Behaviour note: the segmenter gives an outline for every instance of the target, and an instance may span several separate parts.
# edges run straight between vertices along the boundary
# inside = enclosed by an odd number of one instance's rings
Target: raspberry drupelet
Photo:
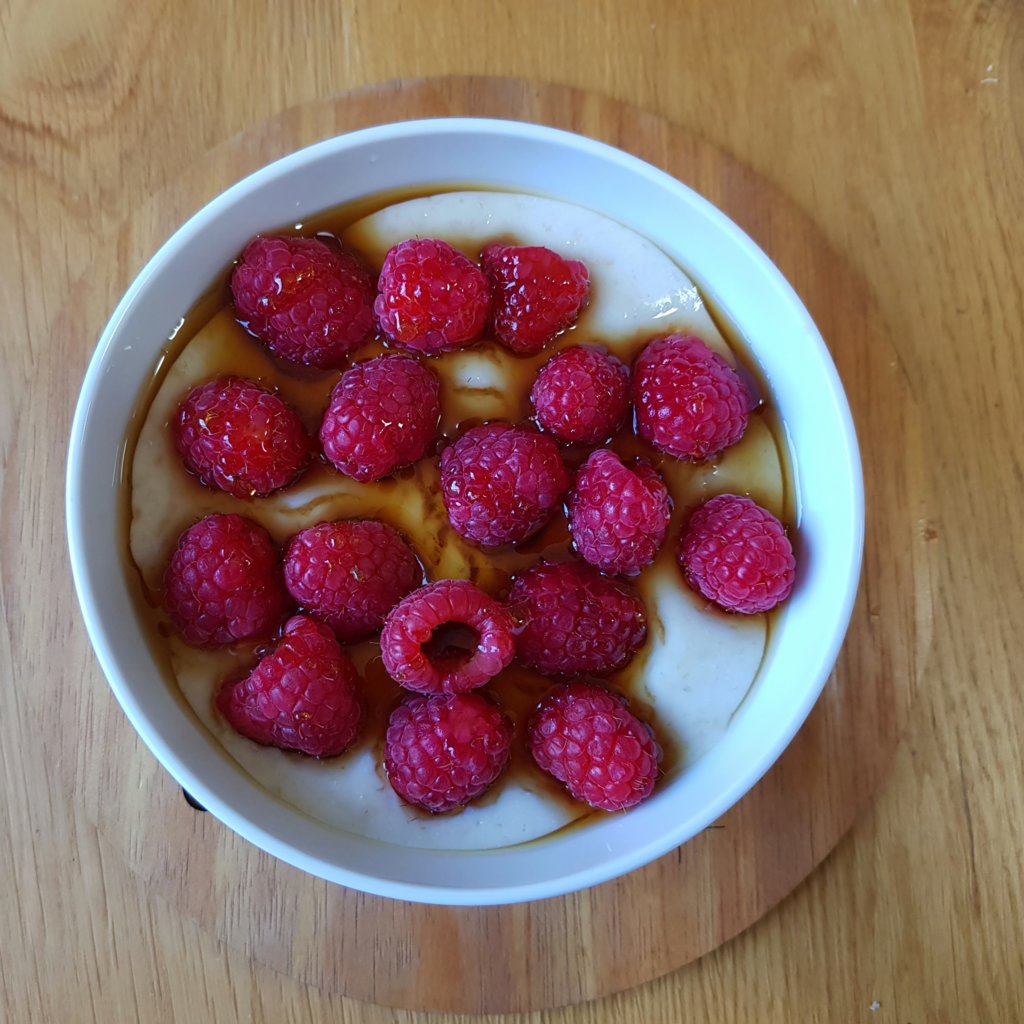
[[[509,718],[486,699],[475,693],[409,697],[392,712],[387,729],[385,745],[385,768],[391,786],[402,799],[435,814],[448,812],[464,806],[484,793],[504,771],[510,759],[513,729]]]
[[[626,699],[604,688],[583,682],[573,682],[560,687],[542,701],[528,726],[529,749],[538,766],[562,782],[573,797],[597,809],[612,812],[624,810],[637,805],[652,794],[658,776],[661,751],[651,728],[630,712]]]
[[[351,252],[316,239],[274,236],[257,238],[248,245],[232,276],[231,286],[239,321],[283,361],[323,369],[341,367],[348,356],[368,339],[373,329],[372,306],[375,292],[372,275]]]
[[[709,500],[692,513],[682,535],[678,558],[686,580],[693,589],[726,611],[753,614],[769,611],[787,598],[792,590],[795,577],[795,557],[784,527],[776,517],[750,499],[725,493]]]
[[[174,626],[189,645],[200,647],[216,647],[270,635],[284,617],[289,603],[282,576],[280,554],[266,530],[248,518],[234,514],[214,514],[203,519],[182,533],[164,575],[164,604]]]
[[[667,533],[672,507],[668,491],[658,472],[646,461],[638,459],[626,466],[615,452],[602,449],[592,453],[580,469],[568,503],[570,529],[576,549],[585,560],[604,572],[634,576],[655,559]]]
[[[478,340],[485,329],[491,301],[491,285],[479,267],[447,242],[433,239],[411,239],[395,246],[387,253],[378,281],[379,293],[374,302],[374,313],[381,330],[394,343],[406,349],[430,355],[461,348]]]
[[[737,373],[716,353],[695,336],[673,335],[651,342],[639,356],[633,371],[633,397],[638,434],[661,451],[680,459],[702,462],[740,441],[747,428],[751,403],[750,395]]]
[[[397,604],[388,615],[381,635],[381,652],[385,669],[394,680],[407,689],[426,694],[449,694],[465,692],[482,686],[510,664],[514,656],[513,618],[505,607],[468,581],[442,580],[414,591]]]
[[[623,362],[606,351],[592,346],[578,346],[564,349],[552,358],[539,372],[531,391],[531,399],[538,422],[543,429],[563,442],[593,444],[606,440],[618,431],[624,422],[630,406],[629,371]]]
[[[509,607],[523,625],[516,638],[517,659],[525,665],[547,675],[608,674],[627,665],[647,638],[646,614],[643,602],[627,584],[604,576],[589,566],[569,563],[540,563],[515,579],[508,600]]]
[[[354,666],[327,627],[305,616],[295,616],[289,620],[278,643],[243,680],[224,683],[217,696],[217,707],[235,731],[255,742],[318,757],[334,757],[344,752],[356,738],[363,716],[363,705],[360,693],[361,681]]]
[[[333,389],[320,431],[324,454],[338,470],[360,482],[376,481],[390,475],[400,468],[414,463],[427,454],[434,442],[440,416],[440,382],[434,373],[409,356],[390,354],[351,367]]]
[[[175,445],[185,467],[204,484],[240,498],[263,497],[292,483],[302,471],[309,459],[312,446],[298,413],[280,397],[251,380],[235,377],[222,377],[193,388],[182,403],[172,424]]]
[[[343,520],[322,523],[301,531],[288,543],[284,567],[285,582],[293,599],[312,616],[330,626],[342,642],[350,642],[370,636],[381,628],[388,613],[399,600],[423,582],[423,569],[411,547],[393,527],[375,520]]]
[[[556,444],[550,437],[505,423],[492,423],[471,429],[443,451],[440,462],[442,495],[451,524],[463,538],[485,547],[519,543],[540,530],[560,506],[569,486],[569,478]]]
[[[483,266],[494,287],[493,328],[498,340],[514,352],[523,355],[534,355],[575,322],[589,298],[589,271],[580,260],[567,260],[550,249],[539,246],[512,246],[497,244],[485,248],[482,255]]]

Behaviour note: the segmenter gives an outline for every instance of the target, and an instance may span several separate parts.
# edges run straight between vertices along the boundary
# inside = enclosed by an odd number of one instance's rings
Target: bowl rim
[[[72,576],[89,638],[111,689],[139,736],[172,777],[219,820],[261,849],[302,870],[371,894],[425,903],[455,905],[505,904],[569,894],[632,871],[687,841],[727,811],[761,779],[791,742],[820,696],[844,641],[859,587],[865,524],[863,472],[854,421],[836,367],[820,333],[793,287],[761,248],[723,211],[672,175],[621,149],[576,133],[529,122],[487,118],[435,118],[395,122],[344,133],[301,148],[252,172],[213,198],[175,230],[134,278],[101,334],[86,371],[74,415],[69,441],[65,507]],[[706,800],[698,811],[676,822],[646,844],[611,857],[592,868],[566,871],[555,879],[480,887],[472,889],[387,879],[327,861],[272,834],[238,808],[220,799],[163,738],[115,663],[97,609],[102,597],[86,569],[84,553],[85,495],[88,488],[81,457],[88,410],[102,382],[105,366],[124,318],[138,296],[175,253],[245,194],[323,155],[367,144],[435,133],[491,134],[568,146],[642,176],[691,205],[755,259],[802,324],[808,341],[815,347],[844,442],[846,482],[852,496],[854,528],[842,556],[845,586],[831,642],[806,675],[815,679],[776,730],[773,741],[757,759],[744,764],[731,783]]]

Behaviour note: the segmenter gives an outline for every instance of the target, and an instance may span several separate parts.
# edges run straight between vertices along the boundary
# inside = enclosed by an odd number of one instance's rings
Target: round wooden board
[[[930,591],[919,523],[923,502],[918,411],[870,293],[807,217],[754,171],[674,124],[607,98],[565,88],[498,79],[453,78],[398,82],[299,107],[223,145],[131,215],[69,296],[41,368],[65,366],[59,378],[77,385],[104,321],[140,266],[177,225],[225,187],[272,159],[331,135],[377,123],[421,117],[471,115],[536,121],[590,135],[643,157],[692,186],[730,215],[767,251],[801,295],[829,343],[852,403],[863,446],[869,512],[864,579],[850,632],[836,671],[804,728],[767,777],[723,819],[685,846],[627,877],[573,896],[513,907],[455,909],[412,905],[359,894],[305,875],[242,841],[209,815],[196,812],[130,729],[90,655],[69,586],[59,595],[74,630],[52,684],[40,683],[33,702],[53,763],[61,762],[74,800],[83,803],[106,848],[116,850],[159,896],[217,936],[274,969],[327,990],[389,1006],[440,1011],[526,1011],[588,1000],[627,988],[688,964],[754,923],[805,878],[835,845],[876,790],[901,735],[912,700],[916,667],[930,627]],[[51,559],[65,559],[55,520]],[[59,689],[59,679],[83,678],[81,687]]]

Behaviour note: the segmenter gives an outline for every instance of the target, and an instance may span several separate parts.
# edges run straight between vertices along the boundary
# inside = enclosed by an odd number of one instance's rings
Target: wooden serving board
[[[863,448],[868,500],[867,550],[861,595],[839,664],[809,720],[776,766],[740,804],[699,837],[644,869],[581,894],[526,905],[475,909],[427,907],[362,895],[302,874],[241,840],[209,815],[195,811],[138,739],[114,700],[88,648],[69,582],[58,596],[71,636],[51,653],[63,669],[38,678],[32,699],[51,764],[61,764],[70,798],[83,806],[104,844],[146,880],[150,890],[217,936],[273,969],[331,991],[393,1007],[455,1011],[524,1011],[591,999],[639,984],[693,961],[754,923],[806,877],[849,828],[884,776],[911,708],[919,652],[927,648],[931,617],[925,541],[916,524],[924,501],[918,410],[872,297],[807,216],[752,170],[674,124],[607,98],[565,88],[498,79],[453,78],[396,82],[296,108],[222,145],[128,219],[72,291],[43,358],[69,383],[68,408],[104,321],[140,266],[182,221],[225,187],[272,159],[328,136],[377,123],[431,116],[473,115],[537,121],[590,135],[643,157],[692,186],[730,215],[767,251],[801,295],[830,345],[852,403]],[[59,579],[65,557],[55,516],[49,572]],[[46,487],[59,509],[61,480]],[[82,681],[73,691],[61,687],[61,677]]]

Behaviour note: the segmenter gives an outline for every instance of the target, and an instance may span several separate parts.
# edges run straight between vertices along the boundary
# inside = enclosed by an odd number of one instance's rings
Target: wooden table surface
[[[1024,232],[1024,5],[996,0],[836,0],[679,4],[666,0],[555,0],[302,3],[0,0],[0,308],[2,461],[0,747],[7,822],[0,850],[0,1021],[426,1021],[321,992],[252,962],[154,894],[53,796],[52,773],[25,698],[65,635],[28,612],[24,596],[40,571],[41,552],[64,544],[62,518],[43,508],[19,461],[40,406],[69,390],[34,373],[72,283],[99,260],[119,221],[213,146],[292,105],[393,77],[473,73],[559,82],[609,94],[685,125],[749,165],[805,210],[870,290],[925,422],[924,466],[934,497],[916,525],[928,543],[935,620],[908,731],[876,803],[819,869],[783,904],[740,937],[682,971],[604,1001],[536,1016],[546,1021],[722,1021],[1013,1022],[1024,1020],[1024,718],[1020,671],[1024,580],[1024,433],[1018,423],[1024,388],[1015,357],[1024,333]]]

